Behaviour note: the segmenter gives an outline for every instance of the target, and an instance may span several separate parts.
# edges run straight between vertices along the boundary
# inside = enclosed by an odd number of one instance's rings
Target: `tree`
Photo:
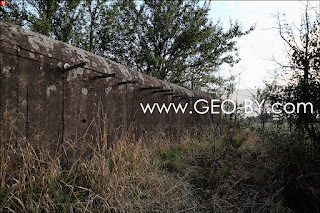
[[[86,0],[67,0],[69,1],[62,0],[58,1],[54,0],[26,0],[24,1],[13,1],[8,3],[6,7],[1,7],[1,18],[12,23],[53,38],[93,52],[97,52],[97,45],[99,42],[97,39],[97,34],[99,27],[99,23],[103,17],[101,15],[105,8],[107,8],[107,0],[98,0],[94,1]]]
[[[79,12],[76,11],[80,2],[79,0],[63,1],[62,2],[51,0],[40,0],[34,1],[28,0],[26,1],[14,1],[9,3],[7,8],[6,6],[3,10],[3,16],[5,20],[10,21],[16,24],[23,26],[47,36],[50,36],[54,38],[65,42],[69,42],[72,38],[72,33],[75,29],[73,28],[78,25],[76,23],[79,19]]]
[[[74,45],[78,47],[92,52],[98,54],[102,51],[99,51],[99,46],[102,41],[99,38],[98,34],[100,30],[101,22],[114,19],[110,13],[106,12],[109,6],[109,0],[94,0],[96,1],[88,0],[82,0],[79,9],[81,12],[81,17],[79,17],[79,24],[78,28],[79,30],[74,32],[75,34]]]
[[[225,30],[220,22],[213,23],[207,15],[210,9],[209,1],[203,2],[199,0],[186,1],[180,0],[173,1],[165,0],[140,1],[126,0],[119,1],[97,0],[61,0],[57,1],[51,0],[27,0],[23,1],[13,1],[1,10],[1,17],[5,20],[70,44],[93,52],[152,76],[195,89],[212,89],[214,85],[224,88],[233,86],[232,78],[224,78],[216,74],[222,64],[235,65],[239,60],[237,54],[236,39],[249,33],[253,28],[243,32],[239,23],[230,21],[230,28]]]
[[[105,22],[99,35],[102,42],[100,47],[103,55],[111,59],[128,66],[155,77],[195,89],[200,89],[206,86],[210,88],[212,84],[219,83],[224,80],[214,74],[222,64],[226,64],[233,65],[238,62],[236,43],[235,39],[249,33],[253,28],[243,32],[238,22],[232,23],[229,29],[224,31],[221,22],[214,23],[208,18],[209,6],[209,2],[201,2],[197,0],[187,1],[152,0],[140,2],[130,1],[119,1],[112,4],[110,13],[114,14],[115,20]]]
[[[284,103],[282,104],[293,103],[296,107],[298,103],[313,103],[313,114],[309,108],[306,113],[300,108],[299,112],[281,114],[281,118],[288,120],[290,125],[294,125],[295,130],[307,135],[315,142],[314,145],[320,152],[320,67],[320,15],[315,13],[313,19],[311,9],[309,5],[307,5],[302,19],[300,27],[287,24],[279,14],[277,17],[279,34],[285,43],[288,49],[288,53],[289,63],[286,65],[281,64],[282,69],[285,71],[285,75],[290,77],[287,82],[287,85],[283,85],[277,84],[271,85],[270,96],[273,103],[278,102]]]

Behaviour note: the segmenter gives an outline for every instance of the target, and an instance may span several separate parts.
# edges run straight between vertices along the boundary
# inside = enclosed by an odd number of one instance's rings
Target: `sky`
[[[231,68],[227,67],[224,67],[222,73],[241,73],[237,81],[239,89],[247,89],[262,88],[264,84],[263,81],[270,81],[272,77],[271,72],[279,67],[275,62],[269,59],[274,58],[280,62],[284,62],[286,59],[286,55],[284,43],[279,36],[278,31],[276,28],[276,20],[273,16],[279,12],[286,14],[286,19],[289,24],[294,23],[299,25],[301,19],[302,11],[306,2],[304,1],[212,1],[209,16],[215,23],[219,18],[227,30],[229,24],[229,20],[238,20],[242,25],[244,30],[248,30],[251,26],[256,25],[255,30],[249,34],[238,39],[239,54],[241,61],[235,66]],[[309,2],[314,6],[316,6],[318,11],[320,0]]]

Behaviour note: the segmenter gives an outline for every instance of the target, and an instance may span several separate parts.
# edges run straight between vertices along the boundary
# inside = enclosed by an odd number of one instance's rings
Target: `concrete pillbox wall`
[[[75,141],[84,136],[88,139],[98,137],[109,137],[110,140],[121,134],[129,132],[137,136],[152,132],[156,130],[161,130],[176,134],[187,129],[200,127],[219,122],[220,116],[174,113],[164,114],[166,113],[143,114],[139,103],[183,103],[194,100],[185,100],[161,93],[153,93],[158,90],[151,87],[156,87],[171,90],[175,93],[184,96],[211,99],[209,94],[198,91],[193,91],[177,85],[151,77],[97,55],[8,23],[0,21],[0,66],[1,70],[0,85],[0,112],[1,118],[0,123],[1,139],[1,145],[14,144],[21,139],[48,149],[54,149],[65,141]],[[85,63],[86,65],[67,71],[65,69],[76,64]],[[140,88],[151,88],[144,90]]]

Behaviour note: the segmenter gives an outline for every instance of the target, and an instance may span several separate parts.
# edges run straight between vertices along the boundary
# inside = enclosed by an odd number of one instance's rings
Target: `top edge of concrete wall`
[[[115,73],[116,77],[123,81],[128,81],[137,80],[140,86],[150,87],[161,86],[165,89],[171,89],[178,94],[192,97],[205,98],[211,98],[211,94],[201,91],[191,90],[175,84],[166,81],[160,80],[122,65],[103,57],[96,55],[95,54],[62,42],[23,28],[5,21],[0,20],[0,41],[16,47],[17,50],[23,49],[29,51],[32,58],[32,53],[34,53],[54,59],[63,63],[58,63],[58,65],[62,71],[65,65],[69,66],[83,62],[86,62],[86,68],[108,74]],[[71,72],[76,72],[76,69],[69,72],[70,78],[68,76],[67,80],[72,80],[72,76],[78,76]]]

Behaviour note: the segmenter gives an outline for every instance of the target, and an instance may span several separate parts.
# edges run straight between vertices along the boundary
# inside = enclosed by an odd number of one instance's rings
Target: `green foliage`
[[[291,103],[296,106],[299,103],[312,103],[313,107],[313,114],[309,107],[306,113],[303,110],[303,106],[298,113],[297,109],[294,113],[284,113],[277,115],[278,119],[287,122],[290,126],[303,135],[306,135],[313,140],[314,147],[320,151],[320,83],[320,37],[320,17],[318,13],[312,18],[312,10],[307,6],[304,12],[305,16],[302,18],[300,28],[293,27],[284,22],[279,15],[278,20],[279,32],[281,37],[287,45],[288,48],[289,64],[281,67],[284,71],[287,78],[286,80],[287,84],[283,85],[275,83],[267,85],[271,104],[279,102],[284,105],[287,103]]]
[[[5,20],[62,41],[107,57],[115,61],[155,77],[195,89],[202,89],[210,91],[222,88],[228,89],[233,87],[233,77],[225,78],[217,75],[220,65],[227,64],[232,66],[240,60],[237,54],[236,39],[247,34],[252,31],[254,27],[244,32],[239,23],[230,21],[229,29],[225,29],[220,22],[213,23],[208,16],[210,2],[197,0],[187,1],[162,1],[158,0],[148,1],[117,1],[97,0],[93,1],[87,0],[58,1],[48,0],[27,0],[25,1],[12,1],[5,7],[1,7],[1,18]]]
[[[269,158],[274,159],[277,163],[274,169],[273,179],[281,182],[282,188],[283,186],[282,192],[285,198],[285,205],[286,205],[296,212],[319,212],[320,200],[319,198],[320,194],[320,172],[320,153],[314,149],[312,139],[304,135],[301,135],[299,131],[290,131],[287,126],[283,125],[278,126],[274,125],[267,128],[263,131],[261,133],[264,139],[264,151]]]
[[[156,1],[146,1],[137,3],[133,1],[121,1],[111,4],[112,12],[115,18],[110,22],[103,23],[101,34],[101,50],[104,55],[118,62],[158,78],[166,80],[196,89],[223,83],[226,80],[214,74],[222,64],[235,65],[239,60],[235,53],[237,52],[235,39],[249,33],[253,28],[247,31],[243,32],[241,26],[238,22],[234,23],[230,22],[230,28],[225,31],[220,22],[214,23],[208,18],[209,6],[209,2],[200,2],[196,0],[190,1]]]
[[[72,0],[66,1],[62,0],[58,1],[52,0],[27,0],[25,1],[9,1],[6,7],[1,7],[1,18],[5,20],[24,27],[31,30],[53,38],[90,51],[97,53],[97,46],[99,43],[97,33],[99,29],[100,23],[105,17],[101,17],[108,5],[107,4],[108,0],[98,0],[94,1],[86,0]]]
[[[78,7],[80,4],[80,0],[64,1],[56,1],[50,0],[44,1],[40,0],[36,1],[26,0],[28,1],[13,1],[9,3],[7,7],[3,8],[3,18],[8,21],[24,26],[34,31],[54,38],[65,42],[69,42],[75,34],[71,34],[77,29],[75,27],[80,24],[78,22],[80,13],[78,11]]]

